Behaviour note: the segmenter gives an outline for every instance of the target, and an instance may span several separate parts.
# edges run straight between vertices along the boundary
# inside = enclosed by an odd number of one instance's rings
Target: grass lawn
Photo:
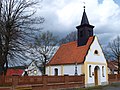
[[[72,89],[65,89],[68,90],[120,90],[120,83],[113,83],[113,84],[102,86],[98,86],[85,88],[81,88],[75,89],[76,88]]]

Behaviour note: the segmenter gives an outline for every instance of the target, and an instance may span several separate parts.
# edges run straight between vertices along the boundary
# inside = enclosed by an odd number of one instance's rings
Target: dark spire
[[[88,41],[89,37],[93,36],[93,30],[94,26],[90,25],[88,20],[87,15],[85,11],[85,5],[84,7],[83,16],[82,17],[81,24],[75,28],[77,28],[77,46],[81,46],[86,45],[87,41]]]
[[[84,10],[81,22],[81,25],[86,25],[84,24],[89,25],[89,22],[85,11],[85,7],[84,5]]]

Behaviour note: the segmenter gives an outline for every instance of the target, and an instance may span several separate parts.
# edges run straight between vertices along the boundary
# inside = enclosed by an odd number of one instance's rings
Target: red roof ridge
[[[61,45],[55,54],[47,65],[59,65],[72,64],[76,62],[79,63],[83,63],[85,59],[85,55],[86,56],[91,45],[94,40],[94,37],[96,36],[92,36],[91,38],[90,36],[88,40],[86,44],[87,45],[81,46],[78,47],[77,45],[77,41],[74,41],[64,44]]]
[[[78,42],[76,41],[71,41],[73,42],[69,42],[61,45],[61,46],[71,44]]]

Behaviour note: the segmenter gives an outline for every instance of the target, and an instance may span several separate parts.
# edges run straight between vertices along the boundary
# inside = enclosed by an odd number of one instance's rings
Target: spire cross
[[[84,6],[83,7],[85,11],[85,3],[86,5],[85,1],[83,2]]]

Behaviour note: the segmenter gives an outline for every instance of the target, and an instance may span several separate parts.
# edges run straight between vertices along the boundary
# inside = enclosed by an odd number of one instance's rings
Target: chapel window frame
[[[102,66],[102,76],[105,77],[104,68],[104,66]]]
[[[54,75],[57,76],[58,76],[58,68],[55,68],[54,71],[55,72]]]
[[[91,66],[90,64],[89,67],[89,77],[92,77]]]

